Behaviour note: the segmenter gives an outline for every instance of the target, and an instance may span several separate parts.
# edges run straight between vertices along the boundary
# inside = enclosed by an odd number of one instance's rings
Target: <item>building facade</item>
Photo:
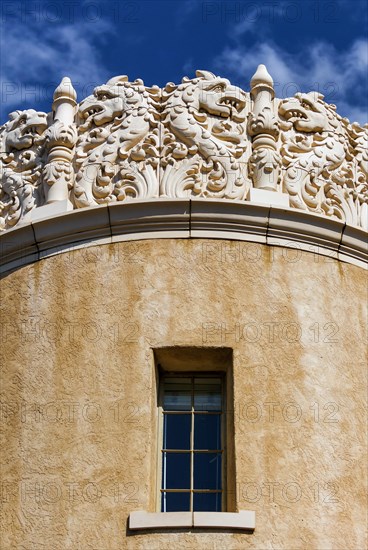
[[[315,91],[282,100],[274,97],[273,82],[265,67],[259,66],[247,92],[206,71],[160,89],[119,75],[80,103],[68,78],[55,91],[52,112],[15,111],[0,131],[1,163],[2,337],[1,406],[1,548],[72,549],[208,549],[354,549],[366,547],[366,345],[367,129],[342,118]]]

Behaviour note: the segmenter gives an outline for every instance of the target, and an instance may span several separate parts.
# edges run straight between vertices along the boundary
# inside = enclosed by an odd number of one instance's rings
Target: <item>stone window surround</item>
[[[248,532],[253,532],[255,528],[255,511],[236,510],[235,491],[235,472],[233,440],[234,436],[231,415],[227,420],[226,431],[227,459],[226,476],[227,480],[228,496],[226,506],[229,511],[219,512],[197,512],[193,511],[183,512],[149,512],[144,510],[132,511],[129,517],[129,529],[134,532],[171,529],[213,529],[217,530],[224,529]],[[170,372],[184,375],[195,371],[197,364],[201,365],[200,373],[222,373],[226,375],[226,385],[225,402],[230,403],[233,398],[233,376],[232,369],[233,361],[233,349],[225,346],[220,347],[204,346],[199,347],[173,346],[152,347],[157,391],[160,387],[159,381],[161,372]],[[160,509],[160,500],[157,496],[159,484],[157,482],[156,493],[156,510]],[[157,438],[157,426],[153,426],[153,432]],[[157,465],[157,459],[152,462]]]
[[[172,512],[161,512],[161,448],[162,426],[160,416],[160,393],[162,375],[169,373],[174,373],[180,376],[193,375],[195,371],[201,374],[221,375],[225,379],[223,399],[226,411],[233,401],[233,349],[225,346],[215,347],[204,345],[200,347],[182,346],[165,346],[152,348],[154,363],[157,394],[154,399],[157,404],[157,412],[155,421],[152,428],[152,439],[157,441],[156,454],[152,462],[155,466],[152,471],[151,477],[156,478],[155,495],[151,502],[155,502],[152,508],[157,513],[174,513]],[[224,448],[223,477],[224,498],[222,503],[224,512],[215,512],[219,514],[237,511],[236,496],[234,433],[234,415],[224,415],[222,429],[225,436]]]
[[[144,511],[132,511],[129,517],[129,529],[133,531],[139,531],[159,529],[191,529],[195,528],[240,530],[253,532],[255,528],[255,511],[240,511],[235,513],[223,512],[178,512],[152,513]]]

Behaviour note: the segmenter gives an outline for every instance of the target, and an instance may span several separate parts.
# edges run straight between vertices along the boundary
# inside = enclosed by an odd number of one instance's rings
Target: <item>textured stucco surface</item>
[[[364,549],[367,545],[365,530],[366,483],[365,402],[367,386],[365,349],[366,327],[366,273],[360,268],[308,253],[247,243],[203,240],[174,240],[168,239],[114,244],[83,249],[55,256],[11,273],[0,281],[2,317],[1,350],[1,548],[94,550],[143,549],[302,549]],[[155,510],[156,381],[151,348],[163,346],[226,346],[234,349],[234,405],[235,442],[236,500],[238,509],[256,510],[256,529],[253,534],[197,532],[127,534],[127,520],[130,510]]]

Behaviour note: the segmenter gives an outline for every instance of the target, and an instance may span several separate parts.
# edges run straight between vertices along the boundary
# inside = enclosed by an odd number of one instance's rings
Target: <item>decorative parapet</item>
[[[74,149],[78,136],[78,132],[74,121],[76,112],[77,100],[77,95],[69,78],[65,77],[55,91],[53,104],[54,120],[47,132],[47,149],[48,153],[47,162],[43,171],[43,181],[45,188],[45,193],[46,205],[59,201],[69,201],[69,194],[74,187],[75,182],[73,165]],[[71,210],[74,207],[70,203]]]
[[[281,158],[277,150],[277,142],[279,135],[279,122],[275,113],[273,81],[264,65],[260,65],[257,70],[251,81],[251,96],[254,102],[252,111],[248,114],[248,134],[253,137],[252,150],[252,154],[249,160],[249,174],[252,179],[254,188],[271,191],[277,191],[280,180],[281,168]]]
[[[274,97],[273,82],[265,67],[260,65],[251,81],[250,93],[230,84],[228,80],[204,71],[197,71],[195,79],[185,77],[179,85],[168,83],[164,88],[146,87],[140,79],[130,82],[127,76],[118,76],[95,88],[94,93],[77,105],[75,92],[69,79],[64,78],[54,94],[53,112],[48,114],[33,110],[15,111],[9,115],[9,121],[0,128],[0,230],[5,231],[22,222],[29,222],[73,209],[144,199],[223,199],[278,206],[301,210],[367,229],[368,173],[368,125],[363,127],[336,114],[335,106],[324,103],[322,95],[315,92],[301,93],[283,100]]]

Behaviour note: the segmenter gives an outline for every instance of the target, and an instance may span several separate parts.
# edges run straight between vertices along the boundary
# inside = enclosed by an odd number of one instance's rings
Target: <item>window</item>
[[[160,512],[195,511],[220,512],[226,509],[224,482],[225,460],[224,377],[221,372],[201,374],[167,373],[162,376],[160,382],[160,424],[161,430],[159,459],[161,463]]]
[[[151,485],[150,510],[131,511],[129,518],[129,528],[133,533],[162,529],[227,529],[253,532],[255,525],[255,511],[238,510],[236,499],[235,455],[234,434],[234,386],[232,349],[223,347],[194,347],[175,346],[155,348],[154,353],[155,393],[155,414],[152,420],[152,438],[158,442],[152,450],[152,477],[157,481]]]

